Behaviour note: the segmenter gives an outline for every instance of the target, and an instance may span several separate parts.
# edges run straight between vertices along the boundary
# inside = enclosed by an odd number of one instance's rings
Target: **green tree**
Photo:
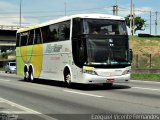
[[[146,24],[145,25],[146,20],[145,20],[139,16],[135,16],[134,20],[135,24],[134,34],[137,30],[145,30]],[[129,15],[125,17],[126,23],[129,28],[130,28],[130,18],[129,20],[130,16],[131,15]]]

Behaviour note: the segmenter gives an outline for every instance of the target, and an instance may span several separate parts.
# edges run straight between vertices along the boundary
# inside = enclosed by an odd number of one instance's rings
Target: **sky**
[[[0,25],[19,25],[20,21],[20,1],[22,2],[21,5],[21,16],[22,26],[26,26],[38,24],[43,22],[61,17],[66,15],[70,15],[84,13],[96,13],[109,14],[113,14],[112,10],[112,6],[117,4],[119,8],[118,15],[124,17],[130,14],[130,4],[131,0],[0,0]],[[146,24],[145,31],[138,31],[138,33],[149,33],[150,13],[149,11],[152,11],[152,34],[155,34],[155,23],[156,17],[155,12],[157,11],[158,12],[157,16],[158,24],[157,28],[158,30],[157,34],[160,34],[160,9],[159,4],[160,6],[160,0],[133,0],[133,1],[135,8],[135,14],[136,16],[140,16],[144,19],[146,20]]]

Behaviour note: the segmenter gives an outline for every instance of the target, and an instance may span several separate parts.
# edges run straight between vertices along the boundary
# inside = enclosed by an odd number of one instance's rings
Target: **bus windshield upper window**
[[[89,34],[96,34],[111,35],[126,35],[127,33],[126,24],[125,26],[125,21],[111,20],[95,19],[87,19],[87,23],[89,31]]]

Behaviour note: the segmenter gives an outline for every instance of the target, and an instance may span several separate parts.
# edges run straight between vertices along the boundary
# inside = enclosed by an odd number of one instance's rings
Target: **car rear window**
[[[16,63],[10,63],[10,66],[16,66]]]

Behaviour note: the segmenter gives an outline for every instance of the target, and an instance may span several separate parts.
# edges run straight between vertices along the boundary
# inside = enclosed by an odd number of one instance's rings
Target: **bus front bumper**
[[[84,73],[83,76],[83,83],[87,83],[85,84],[89,83],[90,84],[94,83],[92,84],[97,83],[125,83],[130,81],[130,74],[127,74],[119,76],[112,76],[106,77],[95,75]]]

